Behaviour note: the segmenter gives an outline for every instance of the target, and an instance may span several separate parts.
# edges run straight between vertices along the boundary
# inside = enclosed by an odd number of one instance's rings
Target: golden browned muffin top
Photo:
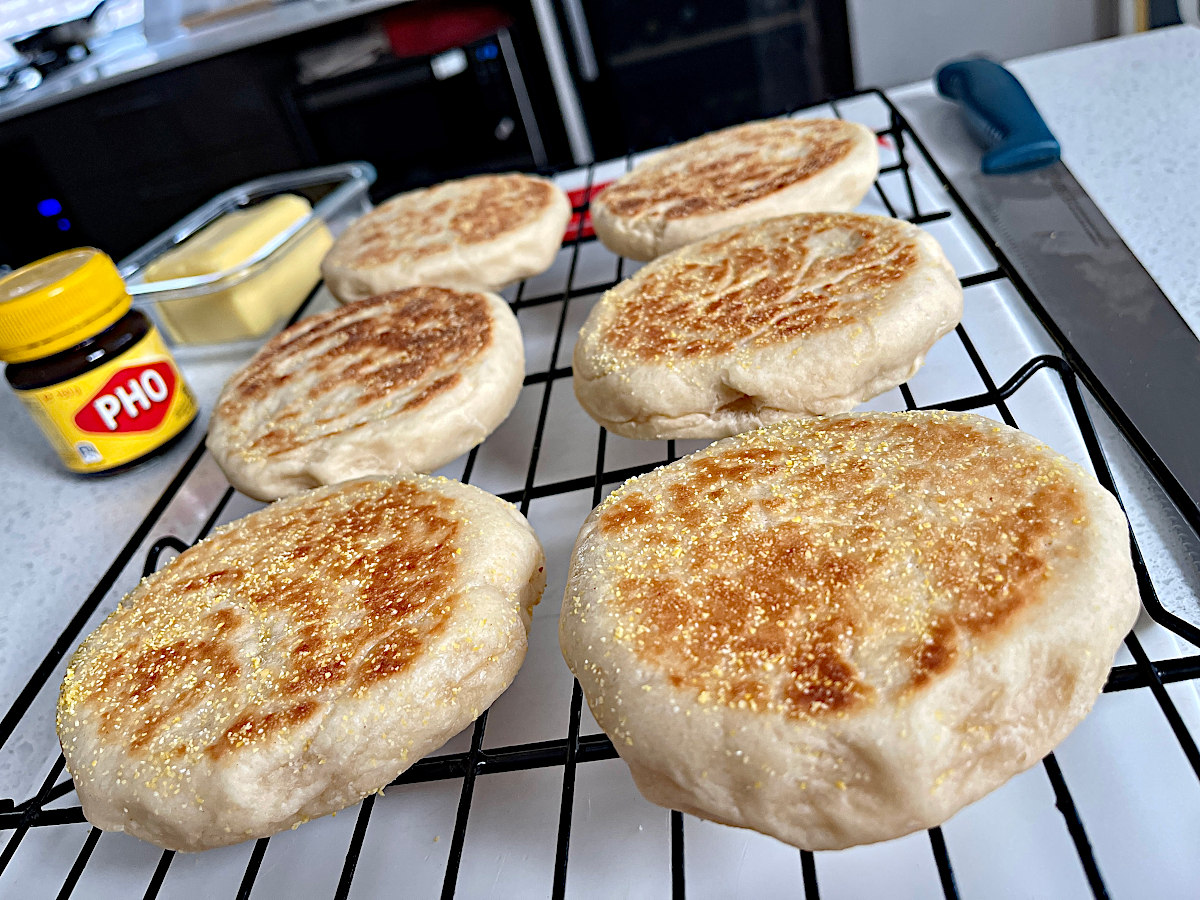
[[[270,743],[344,694],[359,693],[413,665],[442,631],[461,598],[456,585],[460,514],[454,500],[432,487],[435,479],[352,481],[281,501],[219,531],[142,582],[82,646],[69,667],[60,696],[59,719],[98,718],[100,737],[165,766],[202,753],[214,759],[242,747]]]
[[[764,198],[829,169],[847,156],[860,136],[861,126],[833,119],[803,120],[783,119],[748,123],[719,131],[682,143],[655,156],[602,190],[592,202],[604,205],[616,216],[634,218],[651,213],[671,220],[726,211]]]
[[[434,287],[412,287],[371,298],[302,320],[273,338],[225,385],[215,415],[245,431],[242,454],[266,457],[290,451],[329,434],[359,427],[374,411],[385,407],[390,414],[415,410],[461,382],[461,370],[480,357],[493,343],[493,323],[485,295]]]
[[[518,174],[476,176],[398,195],[353,222],[339,238],[326,260],[329,264],[359,269],[369,269],[403,259],[412,261],[451,251],[457,246],[486,242],[536,221],[556,202],[556,188],[546,180]]]
[[[1079,469],[1027,436],[976,416],[936,413],[854,415],[783,423],[739,436],[630,483],[610,496],[598,510],[597,535],[604,549],[595,576],[609,586],[608,601],[619,623],[614,638],[627,644],[646,664],[668,674],[673,684],[697,690],[700,702],[781,711],[790,716],[841,714],[880,699],[899,701],[960,661],[970,648],[1005,631],[1026,609],[1041,602],[1056,566],[1080,556],[1076,541],[1088,522]]]
[[[883,217],[848,213],[800,213],[731,228],[655,260],[607,293],[601,303],[608,314],[602,321],[602,345],[622,360],[645,362],[669,357],[685,359],[725,354],[739,347],[784,344],[803,336],[867,320],[887,299],[889,289],[911,276],[922,260],[916,243],[922,232],[907,223]]]

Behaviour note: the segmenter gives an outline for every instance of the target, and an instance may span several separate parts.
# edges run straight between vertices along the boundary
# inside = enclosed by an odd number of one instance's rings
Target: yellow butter
[[[291,313],[320,281],[319,263],[332,244],[332,236],[322,221],[315,220],[284,253],[276,252],[261,271],[232,286],[199,296],[160,301],[156,308],[162,322],[174,340],[181,343],[206,344],[261,336],[283,317]],[[146,267],[143,278],[149,282],[211,274],[237,268],[276,236],[312,210],[306,199],[293,195],[280,195],[250,208],[226,214]]]

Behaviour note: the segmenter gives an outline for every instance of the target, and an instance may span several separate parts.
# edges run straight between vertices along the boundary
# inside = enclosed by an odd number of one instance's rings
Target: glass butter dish
[[[173,345],[213,345],[255,339],[264,335],[294,312],[320,281],[319,264],[334,239],[351,221],[371,209],[368,191],[376,176],[374,168],[366,162],[354,162],[259,178],[224,192],[121,261],[118,267],[136,306],[150,314]]]

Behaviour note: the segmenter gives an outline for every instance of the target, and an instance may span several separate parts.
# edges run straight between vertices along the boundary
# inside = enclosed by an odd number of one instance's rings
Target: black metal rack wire
[[[442,891],[445,898],[455,894],[477,778],[491,774],[543,768],[561,769],[562,780],[552,892],[557,899],[566,893],[577,772],[580,765],[617,756],[604,734],[581,734],[582,694],[576,682],[571,695],[565,738],[484,750],[487,711],[474,724],[469,750],[423,759],[400,776],[393,784],[462,780]],[[606,431],[597,428],[593,474],[546,483],[537,478],[552,391],[573,374],[560,358],[571,300],[601,292],[621,280],[620,262],[614,282],[576,285],[580,247],[590,239],[577,231],[565,244],[571,255],[566,289],[546,296],[528,296],[522,283],[511,305],[517,314],[538,306],[558,305],[557,325],[547,368],[525,377],[525,386],[542,385],[541,400],[523,487],[503,495],[527,514],[532,500],[589,489],[593,506],[600,501],[605,489],[677,458],[675,442],[666,440],[661,461],[631,467],[609,468],[606,464]],[[959,325],[955,334],[986,390],[937,404],[938,408],[964,411],[993,407],[1008,425],[1019,426],[1009,403],[1037,373],[1047,372],[1063,390],[1100,482],[1116,494],[1113,477],[1087,407],[1068,346],[1061,355],[1037,355],[1001,380],[990,372],[965,327]],[[0,720],[0,747],[10,740],[27,711],[79,639],[82,631],[204,455],[202,439],[30,676],[29,681]],[[1165,685],[1200,680],[1200,653],[1153,661],[1132,631],[1125,641],[1135,663],[1112,668],[1105,692],[1149,690],[1194,774],[1200,780],[1200,750]],[[5,892],[4,874],[31,830],[85,822],[80,806],[51,806],[74,790],[60,754],[49,766],[40,787],[32,797],[0,799],[0,832],[9,835],[0,855],[0,894]],[[891,123],[878,134],[891,140],[899,159],[880,173],[899,172],[904,186],[902,201],[889,195],[878,179],[873,190],[890,214],[921,225],[951,216],[951,209],[920,211],[907,156],[912,146],[947,188],[944,177],[896,108],[880,91],[867,91],[854,97],[875,96],[885,107]],[[1110,896],[1086,829],[1054,752],[1042,760],[1059,810],[1092,893],[1099,898]],[[1162,606],[1134,539],[1134,560],[1144,608],[1156,622],[1200,650],[1200,630]],[[348,897],[375,806],[380,800],[373,794],[361,803],[334,896]],[[1000,265],[995,269],[962,279],[965,290],[1007,279],[1036,312],[1038,306],[1025,285],[1016,280],[995,243],[970,219],[975,231]],[[684,816],[670,812],[670,881],[674,897],[686,896]],[[945,897],[959,897],[952,859],[940,828],[932,828],[927,837]],[[70,897],[103,833],[92,827],[57,894]],[[270,838],[255,843],[236,895],[245,899],[255,886]],[[155,571],[164,552],[185,550],[190,541],[165,535],[150,545],[143,572]],[[146,872],[144,897],[157,897],[175,857],[173,851],[163,851],[154,870]],[[817,856],[800,851],[802,889],[809,900],[820,897]],[[202,539],[216,525],[234,493],[228,488],[194,539]],[[470,481],[478,447],[467,458],[462,481]],[[919,408],[906,384],[899,389],[908,409]],[[587,169],[587,188],[591,187],[594,168]]]

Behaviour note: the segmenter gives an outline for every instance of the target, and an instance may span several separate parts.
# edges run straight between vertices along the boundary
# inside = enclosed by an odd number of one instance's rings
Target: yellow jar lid
[[[45,357],[69,348],[109,327],[120,319],[131,307],[131,299],[113,262],[105,253],[93,248],[80,248],[59,253],[25,266],[0,279],[0,360],[10,363],[24,362]]]

